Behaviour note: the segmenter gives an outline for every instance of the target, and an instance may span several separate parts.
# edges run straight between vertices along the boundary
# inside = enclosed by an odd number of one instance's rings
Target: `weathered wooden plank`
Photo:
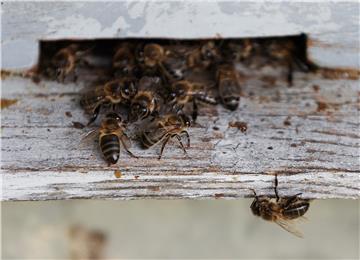
[[[351,67],[356,68],[360,66],[358,57],[359,53],[359,2],[268,2],[264,3],[254,2],[219,1],[179,2],[143,1],[139,2],[50,2],[2,2],[2,68],[25,68],[35,64],[38,57],[38,41],[42,39],[81,38],[85,39],[102,38],[147,37],[186,38],[231,37],[259,37],[292,35],[307,33],[310,39],[309,50],[310,57],[319,65],[331,67]]]
[[[279,175],[280,193],[285,196],[301,192],[308,198],[360,198],[359,143],[359,80],[327,80],[318,75],[296,73],[293,87],[289,88],[281,78],[275,78],[275,84],[271,85],[257,76],[252,78],[243,87],[243,97],[239,109],[232,113],[220,107],[202,107],[198,124],[190,129],[192,145],[186,158],[178,147],[169,145],[166,149],[162,160],[157,160],[159,147],[143,151],[135,140],[132,149],[135,154],[140,155],[141,159],[133,159],[123,152],[117,166],[107,167],[95,144],[83,147],[77,147],[81,137],[87,130],[74,129],[72,121],[87,121],[78,103],[80,85],[69,84],[65,85],[44,81],[37,85],[27,79],[16,77],[4,78],[2,84],[2,97],[18,101],[2,111],[2,159],[3,200],[36,200],[86,198],[125,199],[150,198],[234,198],[252,196],[251,188],[255,188],[259,194],[273,195],[272,185],[275,172]],[[245,133],[229,126],[229,122],[246,121],[248,128]],[[122,176],[118,179],[114,175],[114,169],[120,169]],[[66,116],[66,112],[71,112],[72,117]]]

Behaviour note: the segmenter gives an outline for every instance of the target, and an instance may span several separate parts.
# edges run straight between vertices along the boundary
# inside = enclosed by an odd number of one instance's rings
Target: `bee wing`
[[[123,134],[120,139],[121,139],[122,143],[128,148],[132,148],[130,147],[132,146],[130,138],[125,134]]]
[[[83,135],[78,146],[80,148],[82,148],[87,145],[96,138],[99,133],[99,130],[97,129],[93,129],[95,130],[92,130]]]
[[[276,225],[277,224],[285,230],[300,238],[303,238],[303,235],[301,231],[299,231],[294,220],[288,220],[280,218],[277,218],[277,220],[275,220]]]

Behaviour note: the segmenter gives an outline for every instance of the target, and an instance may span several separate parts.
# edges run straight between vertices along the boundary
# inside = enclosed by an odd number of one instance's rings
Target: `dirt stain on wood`
[[[324,68],[326,67],[317,69],[317,73],[323,76],[324,78],[329,79],[335,80],[340,79],[346,79],[355,80],[359,79],[360,75],[360,70],[354,69],[349,69],[351,68],[346,69],[338,68]]]
[[[155,192],[160,191],[160,187],[158,186],[152,186],[154,187],[149,187],[149,191],[150,190]]]
[[[326,110],[330,107],[329,106],[326,102],[322,101],[317,101],[317,112],[321,112]]]
[[[283,121],[284,126],[291,126],[291,120],[290,122],[291,118],[289,115],[284,121],[284,123]]]
[[[115,169],[114,174],[116,178],[121,178],[122,174],[120,170],[116,170]]]
[[[214,197],[215,195],[215,199],[223,198],[224,197],[224,193],[215,193]]]
[[[315,92],[319,92],[320,88],[320,86],[315,84],[315,85],[312,86],[312,87]]]
[[[72,123],[74,128],[78,129],[82,129],[85,128],[85,125],[79,122],[77,122],[73,121]]]
[[[242,133],[243,131],[243,133],[247,131],[248,127],[246,122],[236,121],[234,122],[229,122],[229,127],[231,127],[238,128]]]
[[[0,99],[0,105],[1,109],[3,109],[7,108],[12,105],[16,104],[19,101],[16,99]]]
[[[65,114],[67,117],[72,117],[72,113],[70,111],[66,111]]]

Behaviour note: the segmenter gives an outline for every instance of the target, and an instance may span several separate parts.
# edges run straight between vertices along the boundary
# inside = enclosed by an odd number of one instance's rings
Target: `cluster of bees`
[[[87,85],[80,101],[81,106],[89,117],[88,125],[92,124],[100,114],[104,114],[99,128],[88,133],[84,140],[97,138],[101,152],[106,162],[110,165],[118,163],[121,146],[133,157],[138,157],[130,151],[131,144],[128,132],[132,125],[138,126],[139,131],[137,135],[145,149],[161,144],[159,159],[161,158],[166,144],[172,139],[176,140],[185,154],[190,144],[188,129],[197,119],[199,104],[222,105],[233,112],[238,108],[244,76],[237,67],[239,63],[251,69],[256,69],[255,65],[263,62],[287,68],[286,79],[291,86],[294,67],[308,72],[313,69],[312,64],[307,61],[303,48],[297,48],[299,38],[288,37],[276,39],[245,39],[181,41],[171,40],[146,40],[132,39],[98,43],[62,43],[58,49],[49,49],[50,57],[41,61],[40,68],[45,76],[61,82],[79,80],[79,72],[83,67],[96,79],[91,86]],[[277,191],[277,177],[275,186],[276,202],[267,197],[259,196],[254,191],[255,199],[251,206],[253,214],[274,222],[298,236],[302,235],[289,225],[289,221],[304,215],[309,206],[308,200],[301,199],[296,195],[289,198],[279,198]]]
[[[87,86],[79,104],[90,117],[88,125],[94,122],[101,111],[105,112],[100,128],[96,132],[89,134],[88,138],[98,135],[100,149],[108,165],[117,163],[120,155],[120,145],[131,155],[135,157],[129,150],[130,140],[126,134],[129,124],[141,124],[141,131],[138,135],[145,149],[161,143],[160,159],[164,149],[169,140],[175,138],[185,153],[190,144],[190,138],[187,130],[191,124],[195,122],[197,117],[199,104],[208,104],[215,105],[220,103],[229,110],[236,110],[239,105],[243,75],[236,68],[236,64],[240,63],[251,66],[254,60],[264,57],[273,63],[284,65],[288,68],[287,79],[291,85],[293,66],[303,68],[306,63],[302,61],[295,47],[296,41],[290,37],[281,40],[267,39],[178,41],[166,40],[121,40],[109,43],[92,44],[79,42],[66,44],[53,52],[49,59],[41,64],[43,73],[48,77],[63,82],[69,79],[78,80],[79,68],[86,68],[97,76],[97,83],[92,87]],[[96,64],[96,57],[107,57]],[[102,74],[97,73],[102,67]],[[182,142],[186,138],[186,145]]]

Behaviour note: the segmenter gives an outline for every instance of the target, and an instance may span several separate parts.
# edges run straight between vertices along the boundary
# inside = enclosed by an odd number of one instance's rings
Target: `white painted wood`
[[[234,198],[252,196],[251,188],[256,189],[259,194],[273,195],[272,187],[275,173],[279,174],[279,190],[281,195],[287,196],[301,192],[305,198],[360,198],[359,141],[359,81],[343,80],[327,80],[318,75],[295,73],[294,86],[290,88],[279,78],[272,87],[255,77],[249,80],[243,87],[244,94],[239,109],[232,113],[220,107],[204,107],[200,109],[199,125],[192,127],[190,131],[192,144],[187,158],[177,146],[168,145],[161,161],[157,160],[159,147],[143,151],[135,140],[131,151],[142,157],[136,160],[123,153],[117,166],[107,167],[95,144],[79,148],[78,144],[82,135],[88,131],[72,128],[72,121],[86,122],[87,120],[78,104],[80,86],[71,84],[65,85],[44,81],[37,85],[27,79],[16,77],[8,77],[2,80],[2,98],[15,99],[19,101],[2,111],[1,156],[3,189],[2,200],[38,200],[83,198],[122,199],[157,198]],[[249,125],[246,133],[228,127],[229,122],[242,121]],[[120,169],[122,176],[118,179],[114,175],[114,169]],[[67,111],[72,112],[72,118],[65,116]],[[319,103],[327,106],[319,111]],[[220,130],[213,130],[216,125]]]
[[[2,20],[2,49],[3,57],[2,68],[22,68],[31,66],[36,63],[38,55],[38,40],[45,39],[78,38],[90,39],[95,38],[157,37],[176,38],[208,38],[221,36],[226,37],[255,37],[293,35],[306,32],[310,37],[309,52],[310,57],[321,66],[359,68],[359,1],[347,2],[265,2],[209,1],[187,2],[147,1],[135,2],[124,2],[5,2],[1,4]]]

